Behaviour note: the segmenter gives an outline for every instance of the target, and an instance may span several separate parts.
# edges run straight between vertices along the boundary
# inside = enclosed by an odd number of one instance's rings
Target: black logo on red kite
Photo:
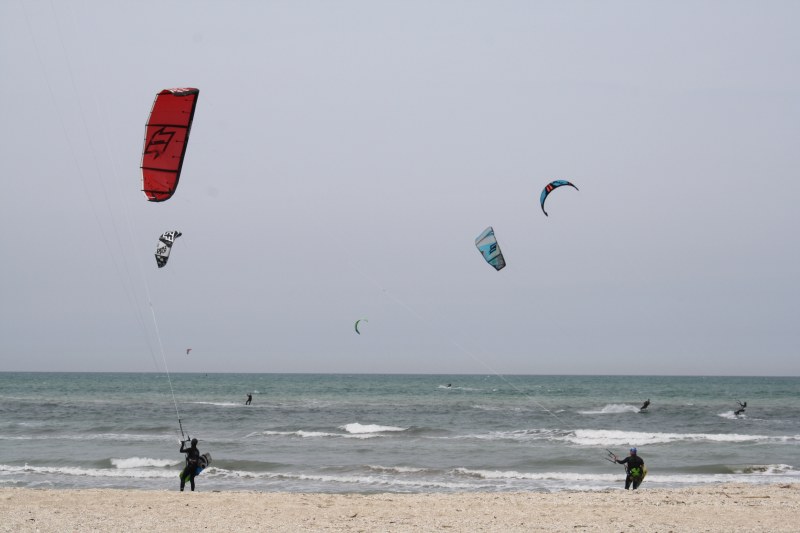
[[[154,159],[155,159],[162,155],[166,150],[176,132],[174,130],[170,131],[166,131],[166,126],[163,126],[152,134],[145,148],[145,155],[152,155]]]

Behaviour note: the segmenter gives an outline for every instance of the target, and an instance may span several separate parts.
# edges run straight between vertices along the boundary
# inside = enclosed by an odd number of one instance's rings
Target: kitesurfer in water
[[[252,398],[252,394],[248,393],[247,395],[247,399],[245,403],[245,405],[251,405]]]
[[[734,413],[734,415],[738,416],[744,413],[747,405],[747,402],[742,402],[737,400],[737,402],[740,407],[740,409],[736,410]]]
[[[647,399],[640,408],[640,411],[643,411],[647,409],[647,408],[650,404],[650,399]]]
[[[191,492],[195,490],[195,478],[200,458],[200,453],[197,447],[198,439],[195,438],[191,439],[191,446],[188,448],[184,447],[187,441],[181,441],[180,453],[186,453],[186,465],[180,476],[180,491],[184,491],[185,483],[187,479],[190,481]]]
[[[632,486],[633,491],[637,489],[642,481],[644,476],[644,462],[642,458],[637,455],[637,448],[630,448],[630,455],[624,459],[618,460],[616,456],[614,456],[614,462],[625,465],[626,470],[625,489],[627,490]]]

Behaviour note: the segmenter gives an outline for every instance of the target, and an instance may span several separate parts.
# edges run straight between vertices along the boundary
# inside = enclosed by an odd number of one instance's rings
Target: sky
[[[11,0],[0,3],[0,178],[5,199],[0,214],[0,371],[258,372],[497,374],[800,375],[799,166],[800,114],[800,3],[768,2],[304,1]],[[148,203],[140,189],[144,126],[157,91],[174,87],[197,87],[200,92],[179,186],[169,202]],[[484,261],[473,242],[487,226],[493,226],[508,266],[497,272]],[[153,256],[159,234],[181,230],[167,266],[158,270]],[[548,198],[546,217],[538,204],[545,184],[566,178],[579,187],[558,189]]]

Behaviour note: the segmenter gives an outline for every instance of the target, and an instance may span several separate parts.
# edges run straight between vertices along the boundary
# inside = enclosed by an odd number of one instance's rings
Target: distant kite
[[[142,177],[142,189],[148,201],[161,202],[170,199],[177,187],[183,164],[199,91],[195,88],[162,89],[156,96],[147,122],[141,163]]]
[[[359,323],[363,321],[364,322],[368,322],[368,320],[366,319],[360,319],[355,322],[355,332],[360,335],[359,327]]]
[[[506,263],[502,253],[496,240],[493,228],[490,226],[479,235],[475,240],[475,245],[481,253],[486,261],[498,271],[505,267]]]
[[[564,180],[557,180],[553,181],[546,186],[542,192],[540,198],[540,202],[542,210],[547,217],[548,215],[544,208],[545,201],[548,196],[553,190],[562,186],[570,186],[578,190],[579,190],[576,186],[568,181]]]
[[[172,246],[175,240],[182,235],[180,231],[169,231],[162,234],[157,244],[155,255],[157,262],[158,268],[162,268],[167,264]]]
[[[187,348],[186,351],[186,355],[189,355],[190,351],[191,353],[192,348]]]

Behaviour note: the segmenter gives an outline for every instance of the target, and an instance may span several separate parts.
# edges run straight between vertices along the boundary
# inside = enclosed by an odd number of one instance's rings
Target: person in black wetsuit
[[[624,459],[618,460],[615,455],[614,459],[616,463],[625,465],[626,470],[625,489],[629,489],[632,484],[632,489],[636,490],[642,481],[644,474],[644,461],[637,454],[637,450],[635,447],[630,449],[630,455]]]
[[[185,483],[187,479],[190,481],[191,492],[195,490],[195,482],[194,480],[200,458],[200,453],[197,447],[198,439],[194,438],[191,441],[191,446],[188,448],[185,447],[186,442],[181,442],[180,453],[186,453],[186,465],[180,476],[180,491],[184,491]]]
[[[650,404],[650,399],[647,399],[640,408],[640,411],[643,411],[647,409],[647,408]]]
[[[738,405],[739,403],[740,408],[734,412],[734,415],[738,416],[744,413],[747,405],[747,402],[742,402],[737,400]]]
[[[245,403],[245,405],[251,405],[252,399],[252,394],[248,393],[247,395],[247,399]]]

